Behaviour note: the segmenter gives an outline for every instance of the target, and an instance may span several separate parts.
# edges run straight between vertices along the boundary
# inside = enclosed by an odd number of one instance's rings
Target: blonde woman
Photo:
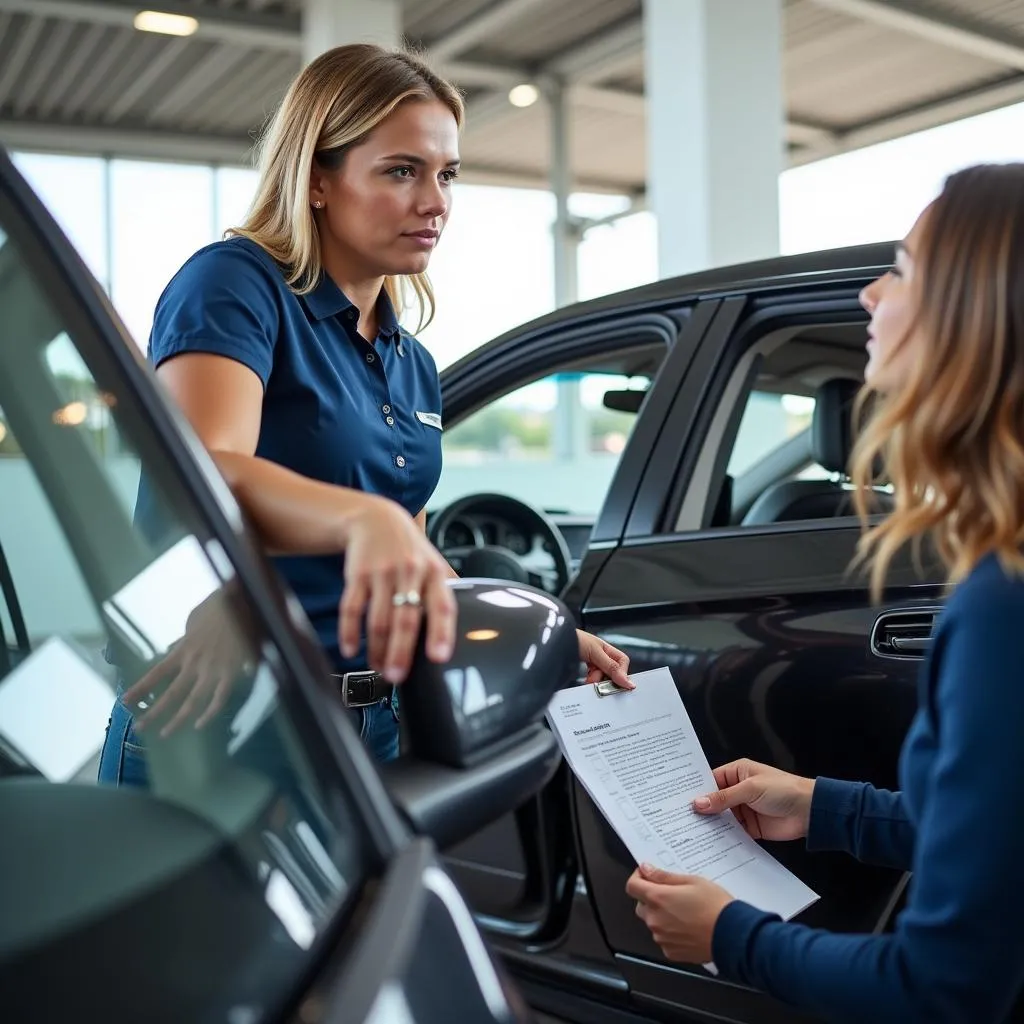
[[[626,887],[655,940],[670,959],[699,963],[713,959],[725,978],[755,986],[832,1022],[987,1024],[1020,1019],[1024,969],[1024,823],[1024,474],[1024,164],[973,167],[951,177],[898,250],[893,270],[864,290],[861,301],[871,315],[865,393],[875,397],[873,414],[855,449],[852,467],[863,517],[873,466],[883,457],[897,497],[895,511],[863,537],[861,555],[870,562],[876,599],[893,556],[903,545],[928,539],[945,562],[953,588],[921,675],[918,714],[906,739],[900,766],[901,792],[891,793],[860,783],[799,777],[747,760],[727,765],[714,772],[720,790],[696,801],[695,810],[712,815],[731,808],[754,838],[779,841],[805,838],[812,850],[843,850],[863,860],[913,871],[906,908],[888,935],[834,935],[781,920],[736,900],[714,883],[641,866]]]
[[[441,394],[432,355],[398,322],[410,293],[420,327],[430,321],[434,300],[425,272],[451,212],[452,184],[458,174],[463,103],[457,90],[414,56],[369,45],[334,48],[307,66],[289,89],[261,144],[260,178],[247,222],[187,261],[165,290],[156,309],[149,350],[156,372],[214,458],[304,608],[339,679],[339,692],[369,748],[383,761],[397,756],[398,734],[394,685],[405,679],[424,614],[428,657],[443,663],[451,654],[455,621],[454,600],[444,581],[454,573],[425,538],[425,509],[441,471]],[[185,643],[156,672],[163,676],[155,704],[135,723],[128,708],[157,682],[153,671],[125,693],[115,708],[99,772],[103,781],[145,781],[144,767],[130,763],[146,730],[173,731],[187,722],[206,723],[225,700],[229,674],[194,669]],[[625,680],[626,656],[586,634],[580,634],[581,656],[593,672]],[[137,515],[142,522],[159,517],[155,496],[143,481]],[[195,637],[214,635],[199,614]]]

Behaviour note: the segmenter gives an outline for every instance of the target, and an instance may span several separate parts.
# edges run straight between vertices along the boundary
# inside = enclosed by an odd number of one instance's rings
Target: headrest
[[[855,380],[838,378],[826,382],[820,386],[816,394],[812,426],[812,450],[815,460],[828,472],[846,475],[854,441],[852,419],[853,404],[861,385]]]

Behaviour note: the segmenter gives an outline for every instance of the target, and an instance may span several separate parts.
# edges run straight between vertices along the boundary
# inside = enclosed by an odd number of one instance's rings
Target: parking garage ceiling
[[[141,3],[122,0],[0,0],[0,141],[13,148],[245,164],[256,133],[300,67],[302,0],[164,0],[151,6],[196,17],[200,27],[191,37],[174,37],[138,31],[132,25]],[[645,180],[644,73],[641,0],[404,0],[403,33],[464,89],[470,109],[463,145],[465,180],[529,186],[546,185],[549,168],[548,114],[543,101],[518,109],[507,98],[513,86],[561,79],[568,85],[571,105],[571,164],[575,187],[642,194]],[[803,163],[1024,100],[1024,0],[785,0],[783,55],[789,162]]]

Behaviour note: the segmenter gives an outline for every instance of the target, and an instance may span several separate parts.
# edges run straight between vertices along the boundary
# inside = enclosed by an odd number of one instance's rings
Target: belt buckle
[[[355,671],[342,674],[335,677],[340,679],[340,690],[343,706],[350,708],[358,708],[371,706],[379,702],[385,696],[379,692],[375,684],[380,677],[376,671]]]

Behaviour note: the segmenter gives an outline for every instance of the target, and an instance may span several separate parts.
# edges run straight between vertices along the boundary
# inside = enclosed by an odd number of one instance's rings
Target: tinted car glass
[[[224,553],[150,427],[141,404],[89,327],[76,324],[54,283],[33,269],[0,212],[0,864],[0,1019],[65,1019],[74,1008],[88,1017],[249,1024],[271,1018],[304,985],[320,942],[343,921],[372,864],[360,822],[328,755]],[[122,784],[96,783],[101,749],[115,699],[134,692],[137,710],[153,710],[162,699],[173,709],[150,729],[132,731],[112,770]],[[150,510],[143,522],[134,509],[140,476],[147,478]]]

